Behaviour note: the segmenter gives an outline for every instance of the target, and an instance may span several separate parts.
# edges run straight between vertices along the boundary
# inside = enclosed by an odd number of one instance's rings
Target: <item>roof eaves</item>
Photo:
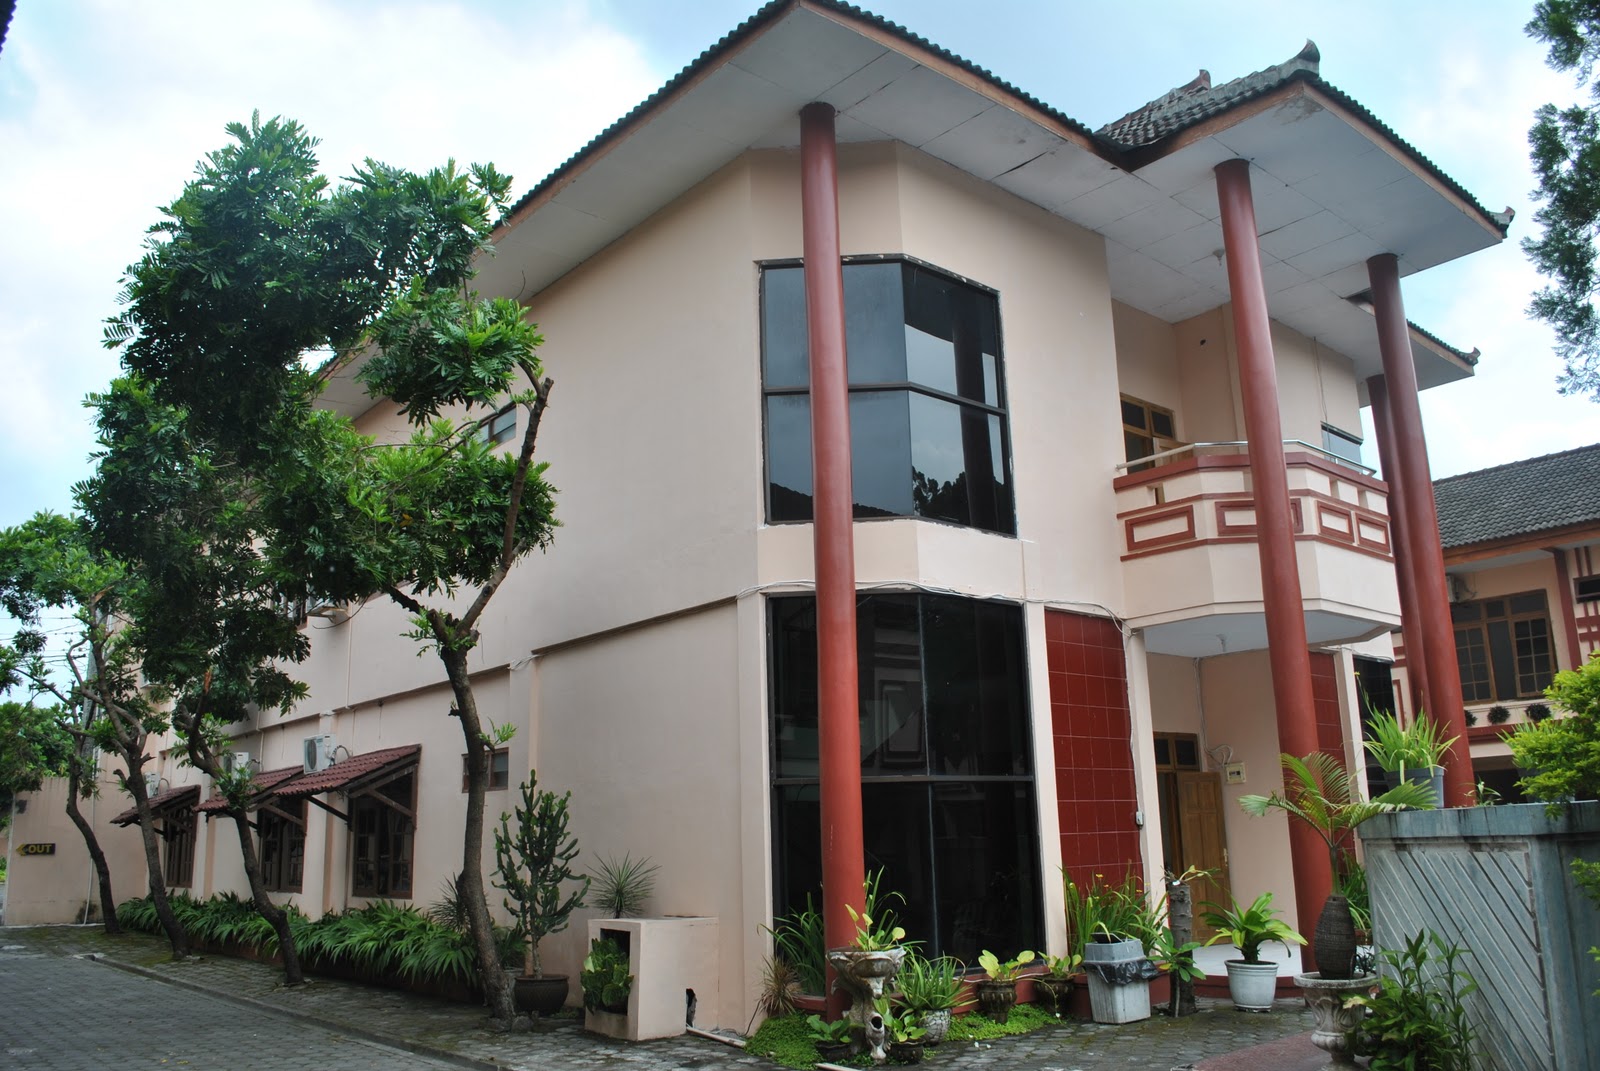
[[[1088,142],[1112,157],[1117,147],[1083,124],[967,59],[937,45],[902,26],[855,5],[834,0],[772,0],[699,55],[651,95],[584,145],[519,199],[503,215],[498,229],[508,228],[522,212],[550,190],[561,184],[609,143],[616,140],[680,89],[710,68],[720,58],[733,50],[788,8],[805,7],[865,23],[919,49],[923,49],[973,75],[1021,103],[1082,136]]]

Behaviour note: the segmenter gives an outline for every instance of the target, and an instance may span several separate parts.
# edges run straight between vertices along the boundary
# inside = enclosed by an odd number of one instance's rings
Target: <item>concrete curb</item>
[[[289,1009],[254,998],[225,992],[136,965],[122,962],[97,953],[76,957],[85,959],[177,988],[214,998],[285,1020],[311,1023],[320,1027],[385,1047],[451,1063],[476,1071],[506,1071],[507,1065],[499,1062],[482,1060],[422,1042],[389,1037],[337,1019]]]

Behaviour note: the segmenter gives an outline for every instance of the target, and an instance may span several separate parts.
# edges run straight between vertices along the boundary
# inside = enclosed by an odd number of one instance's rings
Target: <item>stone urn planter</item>
[[[944,1041],[950,1029],[952,1017],[950,1008],[924,1012],[921,1017],[920,1024],[925,1032],[922,1040],[925,1045],[937,1045]]]
[[[1016,981],[979,980],[975,985],[978,1007],[983,1016],[999,1024],[1007,1023],[1010,1010],[1015,1005],[1017,998]]]
[[[875,1003],[885,995],[885,988],[897,974],[905,956],[905,948],[868,951],[853,947],[834,948],[827,952],[827,960],[836,972],[838,985],[852,997],[851,1017],[857,1024],[865,1025]]]
[[[1035,1001],[1046,1011],[1058,1017],[1068,1017],[1071,996],[1076,986],[1072,978],[1044,975],[1033,978]]]
[[[1295,982],[1301,988],[1314,1019],[1313,1044],[1330,1054],[1330,1068],[1357,1066],[1350,1052],[1349,1034],[1366,1014],[1364,1006],[1345,1007],[1347,1000],[1353,996],[1369,994],[1378,981],[1378,975],[1370,974],[1352,979],[1324,979],[1319,971],[1295,976]]]

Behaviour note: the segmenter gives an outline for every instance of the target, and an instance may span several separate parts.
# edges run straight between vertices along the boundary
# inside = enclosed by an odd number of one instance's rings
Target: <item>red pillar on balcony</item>
[[[1279,747],[1280,751],[1302,757],[1318,750],[1311,671],[1283,446],[1275,366],[1247,160],[1235,159],[1215,168],[1235,332],[1254,502]],[[1318,915],[1333,885],[1327,849],[1315,832],[1303,823],[1291,822],[1289,832],[1299,930],[1308,936],[1314,932]],[[1306,970],[1315,970],[1314,948],[1308,948]]]
[[[1427,708],[1428,696],[1432,694],[1426,674],[1428,663],[1420,654],[1420,620],[1418,614],[1414,570],[1406,541],[1409,524],[1405,514],[1406,501],[1404,475],[1397,466],[1387,384],[1382,374],[1368,378],[1367,382],[1383,475],[1389,490],[1387,502],[1390,524],[1390,539],[1400,600],[1402,624],[1406,642],[1406,671],[1411,701],[1410,713]]]
[[[844,306],[840,249],[834,108],[819,101],[801,110],[801,178],[804,272],[809,348],[818,655],[819,764],[824,928],[828,947],[852,943],[856,931],[846,906],[863,909],[864,855],[863,846],[850,435]],[[841,993],[829,1002],[836,1011],[848,1006],[848,999]]]
[[[1414,580],[1419,633],[1414,639],[1407,623],[1407,665],[1426,660],[1431,715],[1455,742],[1445,760],[1445,793],[1447,806],[1470,806],[1474,798],[1461,688],[1432,481],[1418,399],[1418,387],[1400,289],[1397,260],[1393,254],[1379,254],[1367,262],[1386,384],[1395,456],[1383,459],[1386,477],[1392,470],[1402,473],[1406,544]]]

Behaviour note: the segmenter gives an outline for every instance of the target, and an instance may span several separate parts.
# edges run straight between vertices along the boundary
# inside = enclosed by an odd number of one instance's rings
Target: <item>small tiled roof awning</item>
[[[153,818],[160,818],[171,813],[193,808],[199,797],[200,788],[197,784],[165,789],[150,797],[149,804]],[[137,807],[130,807],[112,819],[114,825],[125,826],[139,822]]]
[[[255,792],[250,802],[252,810],[270,796],[276,794],[273,790],[290,779],[303,774],[303,766],[292,766],[259,774],[254,779]],[[200,804],[197,809],[200,813],[209,815],[224,813],[227,803],[220,793],[214,792],[212,796]]]
[[[353,755],[324,770],[302,776],[293,780],[273,793],[284,798],[308,797],[336,790],[350,790],[384,778],[418,762],[421,748],[419,743]]]

